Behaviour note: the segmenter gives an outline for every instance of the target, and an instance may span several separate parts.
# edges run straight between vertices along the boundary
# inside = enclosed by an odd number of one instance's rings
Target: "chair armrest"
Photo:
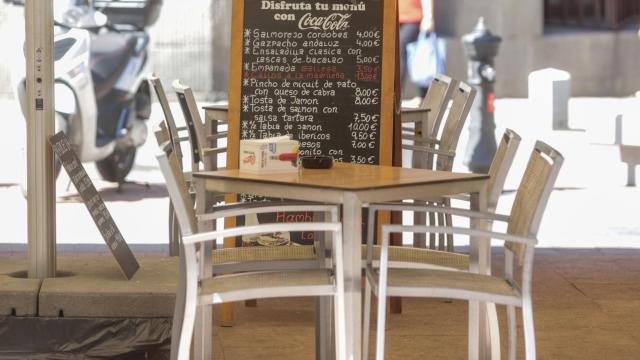
[[[373,203],[368,206],[370,210],[375,211],[381,210],[392,211],[403,211],[426,212],[431,212],[448,214],[472,218],[489,220],[507,222],[509,221],[509,216],[487,212],[481,212],[458,208],[448,207],[437,207],[420,205],[416,205],[405,203]]]
[[[338,206],[330,204],[321,204],[296,201],[280,201],[276,202],[253,202],[235,203],[219,205],[211,212],[203,214],[197,215],[198,221],[209,221],[221,218],[240,216],[251,214],[273,213],[280,212],[336,212],[337,217]]]
[[[438,149],[426,146],[413,145],[403,144],[402,147],[404,149],[422,152],[434,154],[441,156],[445,156],[450,158],[454,158],[456,154],[456,152],[455,151]]]
[[[444,197],[451,199],[464,201],[469,202],[471,201],[471,197],[467,194],[457,194],[453,195],[449,195]]]
[[[420,232],[467,235],[477,237],[481,241],[489,242],[493,239],[519,243],[530,246],[535,246],[537,243],[537,239],[533,237],[527,237],[492,231],[478,229],[455,227],[424,226],[418,225],[383,225],[383,232],[395,233],[408,232]]]
[[[218,154],[223,153],[227,151],[227,148],[225,147],[219,147],[215,148],[205,148],[201,151],[203,152],[203,156],[208,156],[214,154]]]
[[[265,224],[249,226],[241,226],[184,236],[182,240],[184,244],[193,244],[214,241],[219,238],[223,238],[265,233],[285,232],[306,231],[332,231],[336,232],[341,231],[341,224],[337,222],[302,222],[298,223],[281,223]]]
[[[403,133],[402,136],[402,140],[414,141],[419,141],[423,138],[422,137],[410,134]]]
[[[207,140],[213,140],[225,138],[227,137],[227,133],[225,130],[225,132],[221,132],[214,134],[210,134],[206,136]]]
[[[439,145],[440,144],[440,140],[432,137],[427,137],[423,139],[420,140],[422,141],[429,144]]]

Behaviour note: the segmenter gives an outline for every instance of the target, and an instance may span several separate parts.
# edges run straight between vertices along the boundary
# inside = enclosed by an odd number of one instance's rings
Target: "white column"
[[[25,9],[26,65],[26,77],[27,156],[28,222],[28,277],[42,279],[55,276],[56,268],[55,190],[55,176],[53,166],[53,151],[47,140],[54,133],[54,104],[53,81],[54,77],[53,60],[53,11],[52,0],[26,0]]]

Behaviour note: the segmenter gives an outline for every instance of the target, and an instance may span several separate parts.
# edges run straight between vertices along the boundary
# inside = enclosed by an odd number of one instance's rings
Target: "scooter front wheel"
[[[133,167],[135,161],[136,147],[127,147],[129,148],[120,149],[116,148],[114,152],[106,158],[95,163],[98,171],[104,180],[112,182],[122,183]]]

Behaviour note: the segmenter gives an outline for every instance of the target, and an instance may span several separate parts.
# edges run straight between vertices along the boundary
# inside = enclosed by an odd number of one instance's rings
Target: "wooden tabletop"
[[[335,163],[332,169],[300,169],[295,173],[273,174],[258,174],[241,171],[237,169],[193,173],[193,178],[214,179],[232,179],[238,181],[246,181],[262,183],[283,184],[351,191],[356,191],[417,185],[458,182],[487,179],[488,175],[482,174],[460,173],[394,167],[388,166],[379,166],[345,163]]]

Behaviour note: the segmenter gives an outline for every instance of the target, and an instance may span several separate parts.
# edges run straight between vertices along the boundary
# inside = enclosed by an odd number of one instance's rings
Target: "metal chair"
[[[476,90],[464,82],[459,82],[453,91],[452,98],[452,104],[442,128],[438,136],[438,129],[434,127],[432,136],[420,140],[426,146],[405,145],[404,148],[419,152],[425,156],[427,168],[442,171],[452,171],[458,141],[476,95]],[[446,245],[444,236],[440,237],[437,249],[442,250],[453,251],[453,237],[446,234]],[[414,246],[421,247],[427,247],[425,234],[414,234]],[[414,224],[426,224],[426,215],[417,212],[414,216]],[[438,224],[451,223],[451,218],[447,215],[438,215]],[[447,198],[441,203],[428,200],[427,204],[445,206],[450,206],[450,202]],[[429,241],[429,248],[436,249],[436,240],[435,235],[431,233]],[[436,225],[436,217],[435,213],[429,213],[429,224]],[[415,199],[418,201],[427,199]]]
[[[166,131],[165,135],[168,139],[158,139],[159,145],[168,140],[172,145],[181,168],[183,165],[183,155],[180,143],[190,140],[188,136],[180,137],[180,132],[188,129],[186,127],[178,127],[175,122],[169,103],[160,78],[153,74],[148,78],[150,85],[154,89],[157,98],[161,106],[164,116],[164,121],[160,123],[160,127],[164,127]],[[180,231],[174,214],[172,202],[169,203],[169,252],[170,256],[179,256]],[[191,172],[189,171],[184,173],[186,181],[189,182],[191,178]]]
[[[198,275],[200,279],[198,287],[201,293],[199,304],[204,307],[216,303],[279,296],[306,296],[335,295],[337,301],[343,297],[341,231],[337,205],[315,205],[306,203],[299,205],[274,204],[270,206],[262,204],[242,204],[215,207],[212,212],[196,217],[193,201],[185,184],[183,174],[172,146],[168,142],[163,145],[163,152],[157,156],[181,230],[182,237],[181,276],[186,275],[179,287],[174,318],[172,357],[182,359],[189,346],[192,333],[196,302],[193,298],[196,287],[194,275]],[[334,274],[325,269],[327,262],[323,236],[315,245],[282,247],[245,247],[218,249],[212,250],[211,242],[219,238],[253,234],[285,232],[288,231],[319,231],[330,232],[334,235],[332,247],[336,268]],[[250,214],[271,213],[280,211],[309,211],[326,213],[332,222],[320,223],[283,223],[241,227],[205,233],[197,233],[198,224],[227,217],[244,216]],[[205,356],[210,353],[211,313],[210,308],[200,314],[199,325],[202,330],[196,340],[197,352]],[[340,328],[336,334],[344,330],[344,318],[335,318]],[[342,316],[342,305],[336,303],[336,316]],[[201,244],[198,255],[194,254],[196,244]],[[200,268],[194,273],[194,264],[200,264]],[[184,318],[185,327],[178,325]],[[232,272],[237,274],[224,275]]]
[[[457,270],[467,270],[469,262],[468,255],[464,254],[427,249],[416,247],[389,246],[389,263],[391,267],[418,268],[424,267]],[[506,178],[522,138],[514,130],[506,129],[502,137],[489,170],[489,179],[487,185],[487,212],[494,213],[503,190]],[[370,212],[374,214],[377,210],[398,211],[416,211],[424,213],[424,207],[406,203],[385,203],[370,205]],[[380,246],[374,245],[373,261],[375,266],[380,256]],[[469,195],[460,195],[451,197],[460,200],[469,201]],[[363,265],[366,258],[366,245],[362,246]],[[445,201],[445,197],[433,200],[441,203]]]
[[[210,124],[211,128],[208,135],[204,124],[200,116],[193,92],[191,88],[180,83],[179,79],[174,81],[172,84],[184,117],[189,136],[192,153],[192,172],[203,170],[207,171],[218,170],[217,161],[217,156],[227,151],[226,147],[222,147],[218,146],[218,140],[227,136],[226,132],[217,132],[218,120]]]
[[[368,338],[370,317],[371,297],[373,291],[378,297],[376,359],[384,359],[384,330],[386,318],[385,310],[386,296],[450,298],[493,303],[507,306],[509,338],[509,359],[516,359],[516,307],[522,307],[526,360],[536,359],[535,338],[531,294],[534,248],[537,241],[536,237],[542,216],[563,161],[563,156],[550,146],[537,141],[519,187],[510,215],[506,216],[459,209],[431,207],[423,211],[437,211],[473,219],[503,221],[508,224],[506,233],[467,228],[451,227],[384,225],[382,231],[382,245],[378,270],[373,265],[373,235],[368,236],[367,245],[366,285],[363,354],[368,355]],[[492,276],[469,271],[460,272],[431,269],[401,269],[389,268],[389,239],[391,233],[417,232],[420,231],[473,236],[475,241],[490,241],[496,239],[504,241],[505,261],[503,276]],[[521,285],[518,285],[514,277],[514,258],[521,269]]]
[[[169,138],[173,146],[177,156],[180,161],[182,160],[183,156],[181,149],[179,145],[182,142],[188,141],[190,137],[186,136],[180,137],[180,132],[188,130],[186,126],[182,127],[178,127],[175,122],[165,91],[160,78],[153,74],[147,79],[154,91],[159,102],[164,115],[164,123],[168,131]]]
[[[414,109],[408,108],[402,108],[402,123],[414,123],[414,127],[402,127],[403,133],[402,139],[412,141],[414,146],[428,146],[421,141],[423,138],[436,136],[445,113],[448,107],[454,88],[456,87],[457,81],[447,76],[441,74],[437,74],[432,83],[419,108]],[[433,156],[425,156],[425,154],[414,150],[412,158],[412,166],[418,168],[424,168],[431,169],[433,166],[432,162]],[[411,145],[407,144],[404,148],[410,150]]]

